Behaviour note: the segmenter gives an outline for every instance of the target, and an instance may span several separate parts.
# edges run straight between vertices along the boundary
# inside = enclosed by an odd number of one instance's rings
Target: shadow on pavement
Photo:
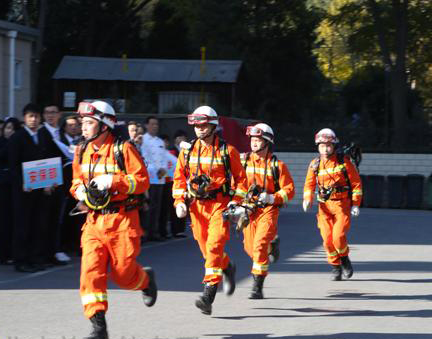
[[[301,272],[330,272],[324,253],[321,249],[321,239],[316,224],[315,214],[299,212],[299,206],[292,206],[281,211],[279,223],[279,235],[281,239],[281,257],[278,263],[270,266],[270,272],[296,273]],[[152,266],[155,270],[159,289],[163,291],[175,291],[198,292],[202,291],[202,280],[204,272],[204,261],[198,247],[189,230],[189,237],[185,239],[168,241],[158,244],[143,247],[138,261],[145,266]],[[368,209],[360,218],[353,221],[349,235],[349,243],[358,244],[416,244],[429,245],[432,241],[432,234],[429,230],[431,213],[411,211],[375,210]],[[74,265],[56,270],[33,274],[15,273],[11,267],[0,267],[0,290],[9,289],[79,289],[79,265],[78,257]],[[432,272],[432,262],[400,261],[378,261],[353,262],[354,268],[358,272],[383,272],[387,271]],[[237,265],[237,281],[250,277],[252,262],[243,249],[243,236],[232,233],[231,238],[226,247],[226,251]],[[397,280],[387,279],[372,279],[363,281],[374,281],[410,283],[431,283],[432,279]],[[294,261],[292,257],[307,254],[307,260]],[[109,284],[109,289],[118,288],[113,284]],[[357,280],[355,275],[352,280]]]
[[[317,334],[311,335],[280,336],[277,337],[272,335],[271,333],[261,333],[257,334],[219,334],[205,335],[210,338],[214,336],[222,337],[222,339],[264,339],[268,338],[275,339],[428,339],[432,336],[430,334],[422,333],[340,333],[321,335]]]

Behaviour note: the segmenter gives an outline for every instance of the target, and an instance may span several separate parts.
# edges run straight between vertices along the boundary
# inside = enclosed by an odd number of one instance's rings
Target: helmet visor
[[[334,135],[326,134],[319,134],[321,135],[317,135],[315,141],[316,144],[325,143],[336,143],[338,142]]]
[[[246,135],[252,137],[262,137],[264,133],[263,132],[261,129],[254,126],[248,126],[246,130]]]
[[[93,116],[98,112],[94,106],[87,102],[80,102],[78,107],[78,111],[77,113],[81,116]]]
[[[191,125],[199,125],[209,123],[212,121],[217,121],[217,117],[210,117],[206,115],[200,114],[192,114],[188,115],[188,124]]]

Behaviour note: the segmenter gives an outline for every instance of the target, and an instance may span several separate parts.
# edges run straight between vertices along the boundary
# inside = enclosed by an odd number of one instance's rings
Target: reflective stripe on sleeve
[[[135,177],[132,175],[126,175],[126,179],[127,179],[129,184],[129,188],[126,194],[133,194],[135,192],[137,184]]]
[[[308,197],[312,195],[312,191],[308,190],[306,191],[304,191],[303,195],[304,197]]]
[[[281,190],[277,192],[283,199],[284,204],[287,204],[289,200],[288,197],[287,193],[283,190]]]
[[[353,190],[352,193],[354,195],[362,195],[362,190]]]
[[[244,198],[246,197],[247,192],[240,189],[238,189],[235,191],[235,195],[239,197]]]
[[[183,189],[174,189],[173,191],[173,195],[177,197],[181,197],[184,194],[185,190]]]

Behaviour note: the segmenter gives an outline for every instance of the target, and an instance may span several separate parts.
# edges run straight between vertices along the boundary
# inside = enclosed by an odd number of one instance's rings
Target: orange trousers
[[[259,209],[250,216],[250,224],[243,230],[244,238],[244,248],[246,252],[251,258],[253,260],[252,273],[253,274],[266,276],[268,274],[269,260],[268,256],[271,242],[275,237],[277,233],[277,225],[279,213],[279,209],[273,206],[268,206],[263,209]]]
[[[80,294],[85,316],[90,318],[98,311],[108,311],[107,290],[108,264],[110,268],[110,278],[121,288],[133,290],[141,290],[147,288],[149,281],[148,275],[136,261],[140,251],[140,238],[142,234],[137,210],[127,211],[122,210],[118,213],[102,215],[90,212],[84,225],[81,240],[82,252],[80,286]]]
[[[222,281],[222,271],[228,267],[230,259],[224,251],[225,244],[229,239],[229,223],[224,221],[222,214],[227,205],[229,198],[225,197],[219,193],[216,200],[196,200],[191,203],[190,208],[191,225],[194,238],[198,243],[202,254],[205,260],[205,275],[202,283],[216,284]]]
[[[328,262],[332,265],[340,265],[341,263],[340,257],[348,256],[349,250],[346,235],[350,227],[350,217],[351,201],[348,199],[344,199],[340,200],[329,200],[324,203],[319,203],[319,207],[317,216],[318,224],[323,241],[323,246],[327,253]]]

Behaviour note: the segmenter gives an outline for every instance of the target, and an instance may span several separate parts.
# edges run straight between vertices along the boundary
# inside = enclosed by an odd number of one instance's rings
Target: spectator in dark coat
[[[1,129],[0,146],[0,216],[2,220],[0,224],[0,264],[8,264],[12,262],[12,246],[13,224],[13,216],[12,191],[11,180],[8,162],[8,145],[9,139],[15,132],[21,128],[21,124],[19,120],[15,118],[7,118]]]
[[[45,151],[39,141],[40,135],[38,132],[40,126],[41,116],[39,108],[33,104],[29,104],[24,107],[23,111],[24,127],[16,132],[10,138],[8,146],[8,160],[11,177],[14,211],[13,250],[13,257],[15,265],[15,269],[20,272],[34,272],[45,269],[44,247],[47,234],[45,227],[42,210],[44,206],[44,189],[24,190],[22,164],[25,162],[45,159]]]

